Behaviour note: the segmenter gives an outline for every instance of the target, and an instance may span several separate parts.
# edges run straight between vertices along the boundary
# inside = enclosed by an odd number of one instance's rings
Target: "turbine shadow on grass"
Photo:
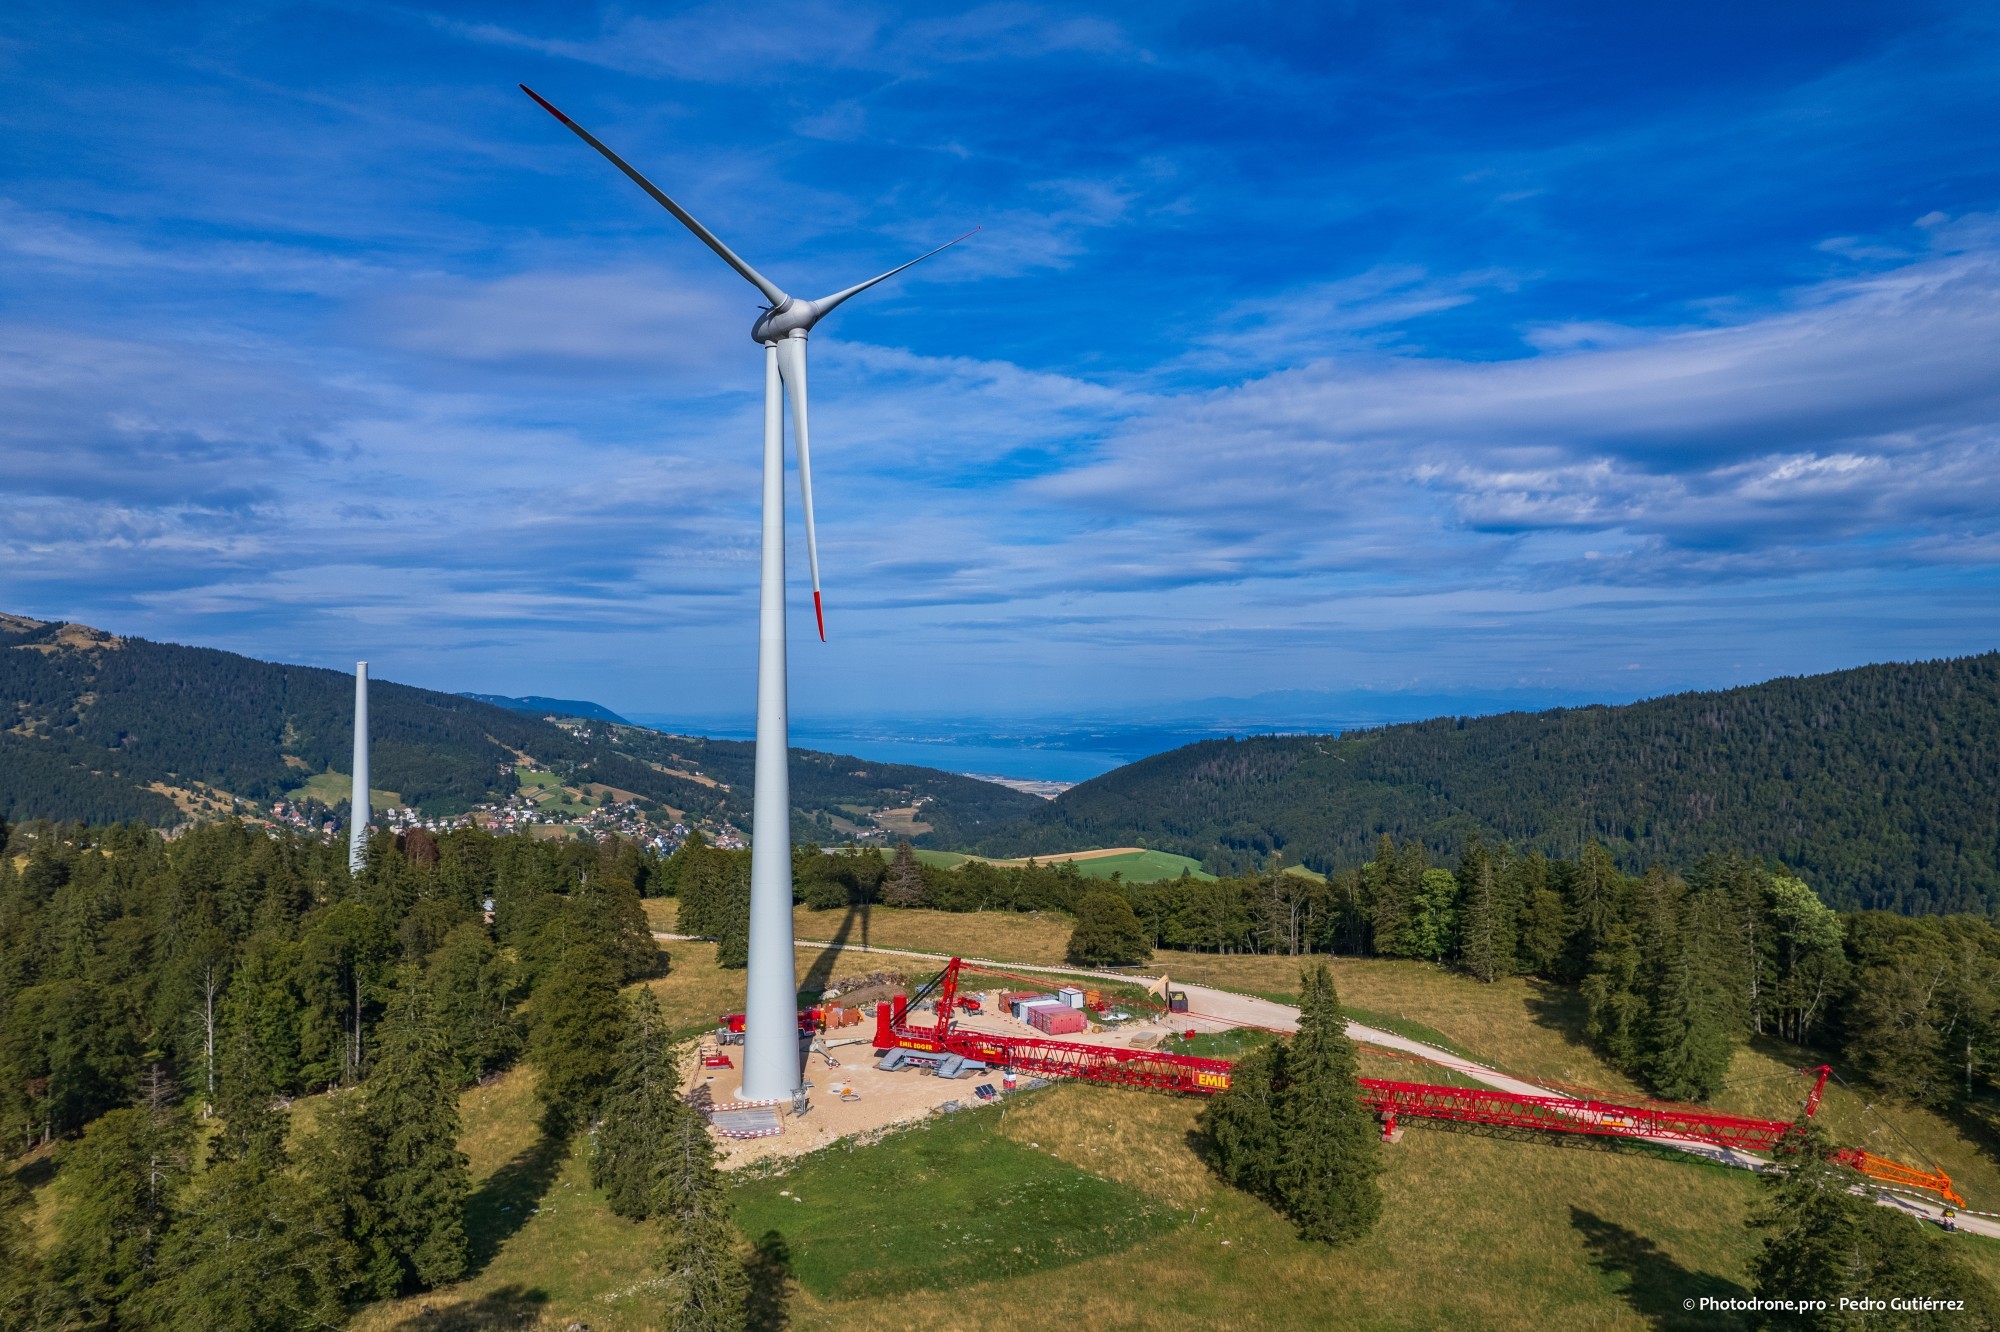
[[[831,938],[827,947],[821,950],[798,987],[802,997],[808,997],[816,1003],[830,981],[858,918],[861,928],[863,948],[867,946],[870,906],[866,903],[851,903],[838,928]]]
[[[532,1145],[486,1179],[467,1199],[465,1213],[469,1255],[468,1276],[476,1275],[490,1264],[504,1243],[526,1225],[540,1199],[548,1192],[560,1171],[568,1151],[568,1140],[544,1134]]]
[[[1571,1206],[1572,1226],[1581,1236],[1593,1266],[1610,1277],[1624,1277],[1623,1289],[1618,1291],[1635,1313],[1658,1328],[1714,1328],[1741,1325],[1729,1315],[1710,1311],[1687,1312],[1687,1301],[1703,1297],[1742,1298],[1751,1293],[1743,1287],[1718,1275],[1687,1269],[1646,1236],[1581,1208]]]

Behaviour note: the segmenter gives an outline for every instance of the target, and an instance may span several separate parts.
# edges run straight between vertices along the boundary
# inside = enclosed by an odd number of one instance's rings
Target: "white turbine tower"
[[[767,303],[751,329],[752,339],[765,348],[765,375],[758,693],[753,820],[751,911],[746,989],[743,1100],[774,1101],[790,1098],[802,1084],[796,1016],[797,1002],[793,945],[784,581],[783,408],[788,390],[800,480],[803,520],[816,621],[821,641],[825,639],[810,476],[806,368],[806,337],[817,322],[853,296],[967,237],[959,238],[876,277],[817,300],[792,298],[743,260],[698,221],[599,140],[525,85],[526,94],[624,173],[765,297]]]
[[[355,691],[349,861],[351,873],[358,874],[365,868],[367,859],[368,826],[371,814],[368,730],[368,663],[360,660],[355,667]]]

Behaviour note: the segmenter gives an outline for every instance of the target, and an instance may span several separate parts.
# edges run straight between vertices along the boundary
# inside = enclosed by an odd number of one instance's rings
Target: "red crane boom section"
[[[1695,1145],[1767,1153],[1776,1150],[1793,1126],[1787,1122],[1718,1114],[1682,1106],[1626,1104],[1592,1099],[1359,1078],[1362,1101],[1391,1125],[1401,1116],[1481,1125]],[[1051,1039],[956,1030],[951,1023],[961,962],[955,957],[917,999],[938,988],[936,1025],[916,1026],[907,1023],[909,1001],[899,995],[893,1005],[878,1004],[875,1046],[963,1055],[1043,1077],[1064,1077],[1187,1094],[1210,1095],[1229,1089],[1232,1063],[1222,1059]],[[1855,1148],[1836,1150],[1834,1159],[1877,1181],[1926,1190],[1961,1208],[1965,1204],[1943,1172],[1928,1172]],[[1817,1109],[1830,1068],[1821,1065],[1806,1103],[1808,1117]]]

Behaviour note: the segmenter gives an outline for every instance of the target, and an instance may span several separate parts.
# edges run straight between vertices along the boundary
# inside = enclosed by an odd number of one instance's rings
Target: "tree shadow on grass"
[[[428,1303],[396,1324],[396,1332],[507,1332],[535,1327],[549,1298],[545,1291],[509,1284],[469,1302],[438,1308]]]
[[[494,1172],[467,1200],[465,1218],[470,1263],[468,1275],[476,1275],[492,1261],[505,1241],[525,1226],[540,1199],[550,1190],[567,1156],[568,1140],[545,1133],[528,1149]]]
[[[1688,1309],[1685,1301],[1699,1301],[1702,1297],[1743,1298],[1751,1293],[1734,1281],[1684,1267],[1649,1238],[1588,1211],[1571,1206],[1572,1225],[1582,1237],[1594,1267],[1610,1276],[1624,1278],[1624,1288],[1619,1292],[1635,1313],[1659,1328],[1716,1328],[1742,1325],[1732,1314]]]
[[[781,1332],[791,1326],[788,1309],[794,1283],[789,1246],[777,1230],[769,1230],[756,1241],[753,1254],[745,1266],[749,1282],[745,1326],[752,1332]]]
[[[1530,985],[1525,1004],[1528,1015],[1538,1025],[1559,1035],[1570,1045],[1595,1052],[1587,1034],[1587,1006],[1577,986],[1552,982],[1535,982]]]

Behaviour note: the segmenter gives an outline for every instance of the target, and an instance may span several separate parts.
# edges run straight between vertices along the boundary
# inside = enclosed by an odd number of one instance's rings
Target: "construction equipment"
[[[1691,1107],[1660,1104],[1635,1105],[1585,1097],[1522,1094],[1481,1087],[1469,1088],[1359,1078],[1362,1101],[1382,1117],[1387,1136],[1401,1117],[1762,1153],[1778,1153],[1794,1126],[1789,1122],[1718,1114]],[[1045,1077],[1065,1077],[1203,1096],[1229,1089],[1232,1063],[1221,1059],[1036,1037],[1020,1037],[959,1030],[951,1023],[961,961],[955,958],[916,995],[877,1006],[875,1046],[888,1057],[878,1067],[895,1067],[894,1054],[907,1051],[932,1060],[955,1054]],[[1833,1159],[1882,1184],[1924,1190],[1959,1208],[1965,1204],[1944,1172],[1929,1172],[1852,1148],[1836,1150]],[[938,990],[935,1026],[911,1025],[908,1009]],[[1822,1064],[1804,1104],[1807,1117],[1817,1111],[1830,1068]]]

